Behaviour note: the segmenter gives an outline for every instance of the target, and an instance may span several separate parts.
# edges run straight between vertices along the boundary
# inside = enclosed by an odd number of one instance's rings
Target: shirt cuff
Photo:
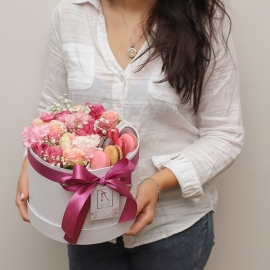
[[[189,199],[194,202],[199,201],[204,195],[201,183],[195,170],[192,164],[188,158],[182,153],[178,153],[170,155],[152,156],[152,161],[156,168],[159,170],[166,168],[170,169],[176,177],[179,183],[182,193],[182,197]]]

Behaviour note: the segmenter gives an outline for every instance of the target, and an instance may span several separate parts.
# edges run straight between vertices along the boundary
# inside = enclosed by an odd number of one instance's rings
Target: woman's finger
[[[144,227],[152,223],[154,215],[154,211],[148,211],[146,212],[141,212],[137,217],[135,222],[129,230],[125,234],[127,235],[134,236],[140,232]]]
[[[23,166],[22,171],[19,177],[18,181],[16,197],[15,202],[17,206],[21,216],[24,221],[30,222],[28,215],[27,206],[27,200],[29,195],[28,186],[28,174],[27,163],[27,159],[25,159]]]

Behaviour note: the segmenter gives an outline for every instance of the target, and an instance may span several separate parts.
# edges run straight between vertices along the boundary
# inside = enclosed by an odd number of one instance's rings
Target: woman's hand
[[[164,169],[158,172],[147,179],[140,184],[138,188],[137,196],[136,200],[137,204],[137,211],[135,223],[132,226],[125,234],[127,235],[134,236],[140,232],[145,226],[151,224],[154,218],[157,202],[160,194],[157,185],[159,186],[161,191],[172,187],[179,186],[178,181],[172,171],[168,168],[164,168]]]
[[[27,211],[27,199],[29,195],[28,190],[28,159],[27,156],[24,160],[22,168],[18,181],[16,197],[15,202],[19,210],[21,216],[24,221],[30,222]]]
[[[143,183],[139,185],[136,199],[137,205],[136,221],[135,222],[129,230],[125,234],[127,235],[134,236],[138,233],[147,225],[151,224],[154,218],[154,215],[159,195],[157,187],[155,183],[151,180],[147,179]]]

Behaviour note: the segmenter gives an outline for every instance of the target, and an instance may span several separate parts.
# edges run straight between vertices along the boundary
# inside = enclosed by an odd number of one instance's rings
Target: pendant
[[[136,49],[135,49],[133,44],[131,44],[131,48],[127,51],[129,52],[127,53],[130,58],[134,58],[136,55],[137,54]]]

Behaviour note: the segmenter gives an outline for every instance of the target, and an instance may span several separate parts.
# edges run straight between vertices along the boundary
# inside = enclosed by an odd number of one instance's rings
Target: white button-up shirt
[[[132,60],[125,70],[120,67],[111,50],[108,41],[105,21],[99,0],[63,0],[54,10],[49,34],[47,50],[47,65],[45,82],[39,105],[39,111],[44,111],[50,103],[55,101],[66,92],[74,104],[84,104],[86,100],[92,103],[101,103],[105,108],[117,111],[122,117],[136,128],[141,138],[139,169],[139,182],[163,168],[168,168],[175,174],[180,186],[162,192],[161,199],[157,206],[153,223],[147,226],[135,237],[124,236],[125,246],[130,248],[162,239],[184,230],[192,225],[208,212],[214,210],[217,202],[217,193],[213,179],[233,162],[239,153],[243,144],[243,131],[239,96],[238,79],[235,52],[230,39],[229,44],[230,53],[227,53],[222,45],[217,46],[217,61],[213,71],[213,62],[209,67],[206,75],[205,86],[198,112],[195,116],[191,103],[181,105],[181,100],[169,83],[154,83],[165,77],[161,70],[162,62],[160,57],[150,62],[141,71],[136,72],[137,67],[146,60],[147,56]],[[146,48],[148,42],[145,42],[138,54]]]

